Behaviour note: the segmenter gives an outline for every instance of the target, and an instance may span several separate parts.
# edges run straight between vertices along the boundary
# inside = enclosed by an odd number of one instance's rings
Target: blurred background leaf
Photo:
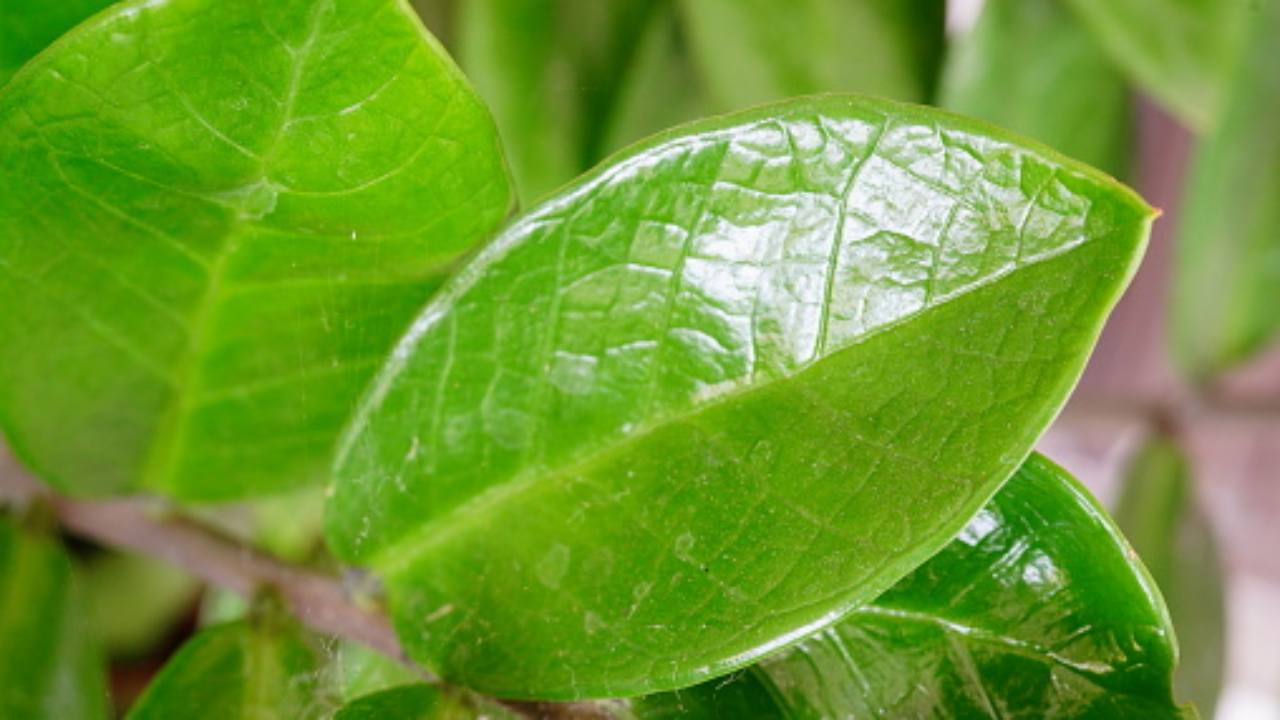
[[[96,643],[69,557],[55,537],[34,526],[40,522],[21,522],[0,513],[0,718],[19,720],[103,720],[109,716],[104,662]]]
[[[1280,0],[1259,0],[1260,12],[1250,18],[1250,42],[1229,89],[1226,109],[1220,123],[1197,146],[1186,186],[1177,243],[1173,307],[1175,359],[1193,380],[1204,381],[1246,360],[1270,342],[1280,330]]]
[[[952,43],[946,65],[939,105],[960,113],[975,116],[1039,140],[1068,155],[1120,177],[1126,176],[1131,143],[1129,97],[1125,80],[1098,47],[1092,36],[1059,0],[987,0],[975,27]]]
[[[1180,698],[1193,702],[1206,717],[1212,717],[1222,683],[1224,664],[1224,576],[1219,564],[1216,540],[1207,520],[1198,507],[1191,472],[1182,451],[1170,439],[1159,437],[1149,440],[1130,461],[1114,517],[1163,593],[1178,637],[1181,656],[1174,680]]]
[[[1203,130],[1213,125],[1221,106],[1224,87],[1238,56],[1247,9],[1254,0],[1066,0],[1096,35],[1103,47],[1134,82],[1157,99],[1192,128]]]

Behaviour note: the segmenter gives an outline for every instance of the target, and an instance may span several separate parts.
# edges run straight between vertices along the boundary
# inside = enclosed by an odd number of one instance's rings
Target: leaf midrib
[[[662,416],[640,426],[629,434],[601,446],[557,468],[540,468],[513,476],[511,480],[491,487],[408,532],[370,555],[364,563],[389,576],[413,564],[433,547],[441,545],[513,500],[555,478],[571,476],[641,443],[655,432],[671,424],[685,422],[777,383],[797,382],[812,367],[854,350],[859,346],[882,334],[893,331],[954,301],[1000,283],[1033,267],[1066,256],[1090,246],[1102,239],[1086,236],[1085,240],[1053,252],[1038,256],[1031,262],[992,276],[983,282],[944,298],[929,307],[875,328],[835,351],[812,360],[787,376],[760,383],[747,376],[741,384],[683,413]]]
[[[208,266],[208,283],[192,314],[189,340],[175,364],[173,389],[165,406],[158,414],[158,426],[143,467],[142,484],[153,489],[169,488],[173,481],[193,404],[201,383],[200,362],[207,352],[211,339],[212,319],[222,297],[227,268],[242,246],[247,230],[252,229],[258,219],[238,211],[233,217],[221,246]],[[241,187],[270,186],[270,163],[277,154],[294,115],[304,72],[322,30],[324,15],[333,8],[333,0],[322,0],[313,6],[309,19],[306,39],[298,48],[289,50],[293,61],[278,129],[262,155],[256,179],[244,183]]]

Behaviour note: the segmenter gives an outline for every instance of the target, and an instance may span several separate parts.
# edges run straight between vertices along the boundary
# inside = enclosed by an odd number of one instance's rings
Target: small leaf
[[[6,0],[0,4],[0,86],[4,85],[13,74],[26,62],[74,26],[110,4],[109,0]]]
[[[1102,47],[1136,84],[1152,95],[1193,129],[1204,130],[1213,124],[1221,108],[1223,91],[1229,75],[1239,56],[1242,33],[1251,3],[1243,0],[1066,0],[1095,35]]]
[[[303,719],[327,717],[335,700],[324,682],[322,657],[310,638],[283,619],[258,618],[252,621],[238,621],[205,628],[183,645],[155,678],[127,716],[127,720],[258,720],[262,718],[296,718]]]
[[[846,718],[879,717],[944,718],[1176,718],[1193,716],[1193,711],[1174,706],[1170,679],[1177,656],[1173,629],[1155,588],[1104,511],[1069,475],[1043,458],[1034,455],[947,547],[873,603],[852,613],[838,625],[808,638],[793,649],[724,680],[632,702],[637,718]]]
[[[458,691],[444,690],[423,684],[414,684],[389,689],[356,699],[344,707],[335,715],[334,720],[513,720],[519,717],[501,707]]]
[[[1280,116],[1280,53],[1275,42],[1280,33],[1280,2],[1267,0],[1257,17],[1252,18],[1251,45],[1232,84],[1225,113],[1219,126],[1197,146],[1185,192],[1177,241],[1173,300],[1174,354],[1186,374],[1202,382],[1246,360],[1275,340],[1280,330],[1280,192],[1280,134],[1276,130],[1276,118]]]
[[[946,543],[1016,468],[1072,388],[1106,316],[1134,269],[1148,233],[1152,212],[1136,196],[1107,177],[985,125],[936,111],[865,98],[832,96],[777,105],[681,128],[628,151],[512,224],[430,302],[375,383],[342,443],[325,522],[330,545],[343,560],[369,566],[384,582],[395,621],[408,652],[439,674],[491,694],[551,698],[628,695],[683,686],[739,668],[872,599]]]
[[[0,133],[5,136],[0,174],[0,425],[20,457],[46,480],[69,492],[101,494],[143,489],[190,500],[230,499],[282,491],[322,479],[339,427],[378,363],[456,258],[489,234],[508,208],[508,188],[493,123],[458,71],[399,0],[130,0],[82,25],[20,72],[0,93]]]
[[[921,102],[930,96],[942,54],[945,4],[940,0],[811,0],[807,2],[780,3],[769,0],[679,0],[687,25],[690,45],[712,105],[722,111],[737,110],[790,97],[823,92],[858,92]]]
[[[344,699],[349,700],[398,686],[412,684],[421,680],[421,675],[401,663],[364,646],[349,642],[340,641],[333,661],[339,690]]]
[[[1123,177],[1129,150],[1129,97],[1124,79],[1097,46],[1092,36],[1058,0],[986,0],[976,28],[952,45],[944,73],[941,104],[949,109],[978,117],[1038,139],[1065,154]]]
[[[1115,517],[1160,588],[1167,603],[1182,650],[1182,658],[1175,676],[1175,687],[1180,695],[1211,715],[1222,684],[1225,658],[1224,575],[1220,566],[1215,538],[1206,518],[1198,509],[1186,459],[1174,444],[1159,437],[1145,445],[1130,463]]]
[[[0,515],[0,717],[24,720],[104,720],[109,717],[104,661],[98,650],[67,555],[55,539],[19,526],[10,518]]]

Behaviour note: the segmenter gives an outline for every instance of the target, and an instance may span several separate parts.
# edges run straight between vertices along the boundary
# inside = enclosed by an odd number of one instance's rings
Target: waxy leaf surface
[[[1103,510],[1069,475],[1041,457],[1033,456],[947,547],[875,601],[791,649],[730,678],[633,702],[632,709],[640,720],[664,718],[804,719],[841,718],[1142,718],[1149,720],[1189,716],[1172,702],[1171,675],[1178,655],[1172,627],[1155,587]]]
[[[1253,3],[1246,0],[1066,0],[1097,38],[1101,46],[1135,83],[1158,100],[1193,129],[1205,130],[1214,124],[1222,105],[1224,89],[1232,69],[1239,58],[1242,32]]]
[[[1040,140],[1068,156],[1120,176],[1124,174],[1129,146],[1129,97],[1125,81],[1078,19],[1058,0],[986,0],[977,26],[951,46],[942,81],[941,104],[949,109],[980,118]]]
[[[126,716],[126,720],[256,720],[267,718],[308,720],[329,717],[336,702],[324,680],[323,657],[313,640],[285,621],[259,618],[216,625],[202,630],[184,644],[166,664]]]
[[[384,582],[394,620],[409,653],[449,679],[495,694],[557,698],[625,695],[674,688],[727,672],[829,623],[883,591],[947,542],[1016,468],[1072,388],[1104,320],[1142,253],[1152,213],[1139,198],[1107,177],[988,126],[936,111],[865,98],[833,96],[793,102],[691,125],[629,150],[515,222],[445,286],[424,310],[367,395],[340,447],[326,523],[330,545],[345,561],[370,567]]]
[[[71,561],[55,538],[27,529],[8,517],[0,515],[0,717],[24,720],[105,720],[109,717],[105,665],[95,641],[79,591],[74,582]]]
[[[821,92],[858,92],[911,101],[924,101],[930,97],[942,55],[945,3],[940,0],[803,0],[781,3],[764,0],[679,0],[692,52],[711,105],[722,111],[741,110],[760,103]]]
[[[0,87],[4,84],[21,66],[60,36],[91,15],[110,4],[111,0],[15,0],[4,0],[0,5]]]
[[[1280,329],[1280,132],[1276,132],[1280,109],[1280,1],[1266,0],[1251,30],[1252,41],[1231,87],[1226,110],[1219,126],[1196,149],[1184,196],[1176,247],[1173,302],[1175,356],[1185,373],[1201,382],[1249,358],[1275,339]]]
[[[17,455],[45,479],[68,491],[100,494],[140,488],[190,499],[224,499],[279,491],[324,477],[337,431],[374,369],[454,260],[488,234],[507,210],[509,190],[492,122],[457,70],[400,0],[136,0],[117,6],[74,30],[23,69],[0,93],[0,422]]]
[[[1178,637],[1182,658],[1174,678],[1177,694],[1212,717],[1222,683],[1225,658],[1224,638],[1226,634],[1223,591],[1226,581],[1220,564],[1214,532],[1196,502],[1195,489],[1185,456],[1169,439],[1157,438],[1148,442],[1130,463],[1114,517],[1164,595]]]

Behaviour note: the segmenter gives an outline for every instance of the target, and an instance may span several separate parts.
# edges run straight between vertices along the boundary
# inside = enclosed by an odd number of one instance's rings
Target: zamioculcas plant
[[[265,582],[245,616],[210,624],[180,649],[131,710],[130,718],[418,718],[575,713],[621,717],[1013,716],[1182,717],[1170,688],[1177,650],[1162,599],[1108,519],[1067,474],[1030,450],[1070,394],[1102,326],[1140,259],[1155,212],[1107,175],[991,125],[940,111],[852,94],[801,98],[680,126],[631,146],[503,224],[513,192],[493,120],[455,65],[401,0],[130,0],[90,19],[29,62],[0,92],[0,424],[20,460],[60,493],[46,496],[53,514],[81,533],[140,547],[150,538],[174,537],[170,553],[244,593]],[[260,496],[324,486],[326,547],[349,570],[346,599],[331,579],[226,543],[99,496],[163,495],[171,506]],[[0,613],[6,659],[36,653],[45,663],[0,676],[0,699],[25,698],[45,710],[70,684],[101,700],[84,654],[47,652],[51,638],[9,631],[63,596],[31,582],[6,592]],[[324,635],[368,640],[383,656]]]

